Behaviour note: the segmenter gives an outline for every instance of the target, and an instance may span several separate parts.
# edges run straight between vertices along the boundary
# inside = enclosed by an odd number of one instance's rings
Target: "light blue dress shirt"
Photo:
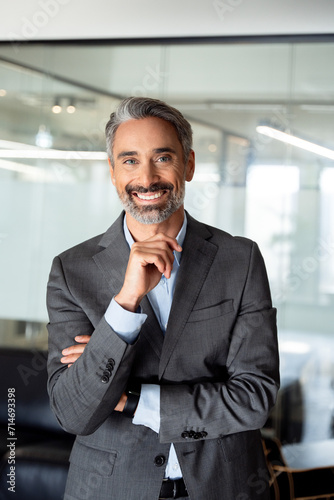
[[[174,292],[176,279],[180,263],[182,252],[174,252],[174,259],[171,277],[167,280],[163,274],[157,286],[149,292],[147,296],[155,313],[162,331],[165,333],[167,328],[168,320]],[[108,323],[119,336],[125,341],[130,344],[134,343],[140,332],[141,328],[147,317],[147,315],[141,312],[133,313],[123,309],[113,298],[105,314],[105,318]],[[160,386],[152,384],[143,384],[141,390],[141,394],[138,406],[132,422],[137,425],[144,425],[159,433],[160,425]],[[182,477],[182,474],[173,443],[171,445],[168,462],[166,467],[165,476],[174,479]],[[186,235],[187,219],[185,214],[182,227],[176,239],[179,245],[182,246]],[[126,218],[124,217],[123,229],[126,240],[131,248],[134,241],[126,223]]]

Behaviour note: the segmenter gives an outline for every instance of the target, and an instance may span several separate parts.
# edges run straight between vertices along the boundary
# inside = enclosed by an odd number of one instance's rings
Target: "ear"
[[[112,164],[111,163],[110,158],[108,158],[109,169],[111,177],[112,182],[115,187],[115,181],[114,168]]]
[[[195,154],[193,150],[191,150],[189,156],[188,161],[186,167],[186,173],[185,180],[189,182],[193,179],[195,168]]]

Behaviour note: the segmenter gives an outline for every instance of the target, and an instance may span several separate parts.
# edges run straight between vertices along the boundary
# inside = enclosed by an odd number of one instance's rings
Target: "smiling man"
[[[52,408],[64,429],[77,435],[70,459],[71,464],[64,499],[156,500],[166,498],[180,498],[194,500],[268,500],[268,479],[259,430],[265,423],[275,400],[279,381],[276,330],[276,311],[272,307],[267,277],[262,257],[255,243],[198,222],[184,211],[185,182],[192,180],[195,166],[191,126],[179,111],[160,101],[146,98],[128,98],[121,103],[105,127],[111,178],[125,210],[105,234],[91,239],[63,253],[54,259],[48,286],[49,334],[49,391]]]
[[[183,204],[185,192],[185,180],[191,181],[194,167],[194,156],[192,151],[189,152],[185,168],[182,148],[173,125],[159,118],[152,117],[143,119],[139,128],[137,121],[131,120],[120,125],[115,135],[114,166],[109,159],[112,180],[117,189],[118,194],[124,206],[126,213],[141,224],[156,224],[164,222],[177,211],[179,220],[183,220]],[[126,148],[130,142],[136,149],[128,151]],[[152,144],[161,145],[161,147],[152,148]],[[125,186],[120,185],[125,182]]]

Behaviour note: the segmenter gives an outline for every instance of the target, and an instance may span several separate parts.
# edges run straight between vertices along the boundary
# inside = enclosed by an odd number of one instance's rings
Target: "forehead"
[[[143,149],[152,149],[170,146],[182,149],[182,147],[174,127],[171,123],[160,118],[154,117],[149,117],[141,119],[135,119],[129,120],[121,124],[116,131],[114,141],[114,149],[119,151],[119,150],[124,148],[139,151]]]

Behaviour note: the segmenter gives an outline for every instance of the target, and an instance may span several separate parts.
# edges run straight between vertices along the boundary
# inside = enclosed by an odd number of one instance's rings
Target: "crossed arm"
[[[123,285],[119,293],[115,298],[116,302],[124,309],[131,312],[135,312],[144,296],[157,285],[163,273],[169,279],[172,270],[174,258],[173,251],[182,251],[176,240],[162,233],[160,233],[142,242],[133,243],[131,250],[127,268]],[[83,334],[73,337],[76,344],[62,350],[62,355],[60,362],[70,368],[81,356],[92,336]],[[127,400],[127,394],[123,392],[118,403],[113,410],[122,412]]]
[[[220,382],[200,382],[195,384],[161,385],[161,417],[160,438],[161,442],[175,442],[180,441],[181,430],[189,425],[207,429],[211,438],[218,436],[262,426],[275,399],[278,385],[278,361],[275,328],[275,313],[268,302],[264,305],[261,301],[263,294],[259,294],[255,291],[261,289],[261,262],[258,251],[255,251],[250,264],[250,277],[244,291],[245,306],[242,313],[238,315],[231,334],[229,352],[226,362],[229,378]],[[57,373],[53,378],[52,386],[54,406],[65,423],[70,422],[70,427],[76,434],[93,432],[113,410],[122,411],[126,398],[124,394],[125,383],[130,372],[133,358],[132,354],[136,349],[136,345],[125,347],[124,341],[116,340],[117,335],[102,321],[92,337],[88,335],[80,335],[79,325],[75,323],[74,335],[77,345],[63,349],[61,363],[64,370],[57,379]],[[89,362],[95,359],[98,352],[100,357],[106,351],[115,353],[115,376],[108,389],[91,383],[96,374],[88,371]],[[152,266],[149,273],[151,285],[160,280],[162,267],[156,272],[157,265],[150,263],[143,264],[141,251],[140,258],[131,260],[139,265],[139,274],[145,274],[145,267]],[[165,267],[172,266],[172,257],[166,257]],[[73,403],[74,387],[77,400]],[[69,370],[65,370],[65,365],[72,365]],[[133,283],[131,270],[129,283]],[[163,269],[164,274],[168,275],[168,269]],[[137,299],[131,304],[136,307]],[[151,250],[148,259],[152,260]],[[87,423],[82,423],[84,417]]]

